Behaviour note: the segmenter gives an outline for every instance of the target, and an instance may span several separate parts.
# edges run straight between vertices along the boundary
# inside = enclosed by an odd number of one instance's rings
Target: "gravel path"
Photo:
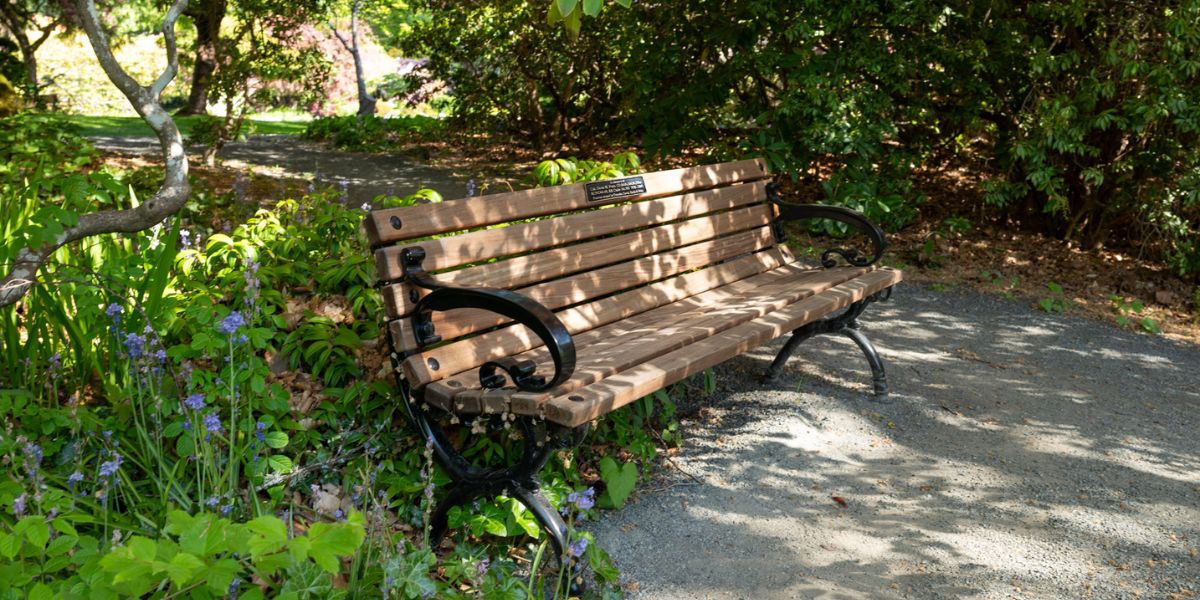
[[[607,513],[590,527],[622,571],[631,599],[733,598],[1191,598],[1200,592],[1200,349],[1090,321],[1047,315],[1002,299],[903,286],[891,302],[868,308],[864,327],[888,362],[894,402],[883,405],[868,401],[870,374],[859,351],[845,338],[822,335],[806,343],[777,382],[762,387],[753,383],[781,341],[719,367],[717,394],[685,409],[685,444],[674,461],[701,484],[666,465],[623,510]]]
[[[288,135],[255,135],[246,140],[229,142],[218,155],[230,168],[246,168],[250,165],[277,168],[273,175],[308,179],[319,171],[327,181],[346,180],[350,201],[356,204],[370,201],[380,194],[408,195],[424,187],[434,189],[448,199],[465,196],[467,177],[443,169],[420,164],[395,155],[331,151],[328,147]],[[159,155],[157,140],[147,137],[91,137],[93,144],[101,150],[128,155]],[[197,165],[201,160],[201,146],[189,146],[188,153]]]

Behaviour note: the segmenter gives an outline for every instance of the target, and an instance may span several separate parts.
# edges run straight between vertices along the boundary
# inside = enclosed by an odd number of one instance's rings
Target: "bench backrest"
[[[672,170],[597,182],[534,189],[423,205],[373,211],[364,222],[375,254],[394,345],[399,352],[412,352],[420,349],[407,317],[426,291],[403,280],[402,249],[417,246],[426,252],[422,267],[438,282],[459,287],[492,287],[519,291],[555,311],[573,333],[612,320],[595,312],[642,310],[760,272],[791,260],[785,249],[777,246],[771,225],[776,213],[767,199],[768,170],[760,159]],[[484,311],[466,309],[434,314],[432,319],[437,334],[447,343],[504,324],[506,319]],[[459,353],[446,370],[470,368],[490,358]],[[702,269],[721,263],[724,269]],[[485,355],[504,351],[491,348]]]

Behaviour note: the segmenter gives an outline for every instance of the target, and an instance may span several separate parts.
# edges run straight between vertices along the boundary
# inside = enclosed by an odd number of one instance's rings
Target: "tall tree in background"
[[[376,108],[376,99],[368,91],[365,78],[359,42],[358,23],[358,16],[362,2],[361,0],[354,0],[351,8],[350,19],[350,40],[348,41],[331,21],[328,25],[339,41],[352,56],[354,64],[357,88],[358,106],[358,116],[371,116],[375,114]]]
[[[117,62],[93,0],[77,0],[80,20],[100,64],[108,77],[157,136],[165,166],[164,182],[156,193],[135,208],[102,210],[75,216],[65,222],[49,238],[28,240],[28,246],[19,250],[8,274],[0,280],[0,306],[8,306],[18,301],[32,285],[40,268],[56,250],[66,244],[99,234],[140,231],[151,227],[179,211],[189,197],[188,163],[179,129],[160,103],[162,92],[178,73],[178,56],[175,37],[175,23],[187,5],[188,0],[175,0],[168,10],[161,27],[168,65],[150,85],[142,85],[132,78]]]
[[[44,0],[0,0],[0,29],[15,42],[20,51],[25,71],[25,82],[21,86],[29,100],[37,101],[40,88],[36,52],[45,43],[56,28],[63,24],[66,16],[57,4]],[[40,15],[46,19],[41,25],[34,18]],[[35,39],[29,36],[29,29],[37,31]]]
[[[184,14],[193,20],[196,30],[196,39],[194,49],[195,58],[189,94],[186,105],[176,114],[185,115],[199,115],[206,114],[210,88],[219,60],[221,24],[228,11],[228,0],[197,0]]]

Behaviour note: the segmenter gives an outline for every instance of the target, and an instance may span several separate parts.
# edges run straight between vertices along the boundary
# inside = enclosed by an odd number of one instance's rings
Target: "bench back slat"
[[[559,309],[677,275],[746,254],[766,249],[776,244],[770,227],[760,227],[755,229],[686,246],[523,288],[516,290],[553,310]],[[437,333],[446,341],[506,323],[508,319],[487,311],[472,309],[462,309],[435,313],[430,317]]]
[[[611,323],[736,282],[753,279],[756,275],[776,269],[792,262],[793,258],[785,248],[773,248],[598,300],[558,312],[557,316],[572,335],[580,334]],[[507,327],[478,336],[443,345],[406,359],[403,365],[407,378],[418,385],[457,374],[488,361],[515,354],[540,346],[542,341],[525,327]],[[391,332],[398,346],[416,346],[408,320],[392,321]]]
[[[648,199],[761,179],[768,175],[765,163],[760,158],[736,162],[663,171],[610,181],[607,187],[590,184],[575,184],[505,193],[463,200],[373,211],[364,222],[369,240],[374,247],[397,241],[462,230],[634,200]]]
[[[410,246],[425,249],[426,257],[423,267],[429,273],[506,256],[517,255],[615,233],[648,227],[748,205],[766,199],[765,180],[743,185],[736,185],[576,213],[525,223],[514,223],[501,227],[473,231],[447,237],[435,238],[380,248],[375,252],[378,273],[382,281],[398,279],[403,275],[400,260],[402,250]],[[493,202],[496,196],[487,196],[468,202]]]
[[[433,276],[438,282],[459,287],[485,287],[509,289],[533,284],[717,238],[723,236],[769,225],[774,216],[772,207],[760,203],[755,205],[645,229],[626,234],[607,237],[519,256],[506,260],[440,273]],[[382,291],[389,317],[406,316],[416,304],[415,300],[428,292],[420,288],[414,297],[410,284],[398,283],[383,287]]]

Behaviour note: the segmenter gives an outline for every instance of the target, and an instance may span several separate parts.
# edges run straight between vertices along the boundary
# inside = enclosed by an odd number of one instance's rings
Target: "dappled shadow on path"
[[[395,154],[372,154],[340,151],[290,135],[257,135],[243,141],[229,142],[218,155],[226,165],[235,169],[247,168],[251,165],[279,168],[277,175],[310,180],[318,176],[327,184],[337,186],[344,181],[349,203],[356,205],[369,202],[379,195],[409,195],[423,188],[435,189],[446,199],[455,199],[465,196],[467,177],[449,170],[421,164]],[[160,151],[156,140],[148,137],[94,137],[90,140],[101,150],[128,155],[157,155]],[[201,146],[189,145],[188,152],[192,161],[200,161]]]
[[[1047,317],[1014,304],[977,297],[936,295],[917,289],[901,289],[895,303],[874,307],[863,320],[888,363],[895,402],[882,405],[868,401],[870,374],[854,346],[840,338],[820,337],[807,342],[778,383],[763,387],[748,383],[767,365],[778,342],[720,367],[717,378],[731,384],[709,399],[697,422],[685,424],[691,438],[677,461],[704,484],[668,472],[665,490],[647,493],[627,509],[606,516],[594,527],[598,538],[648,598],[736,597],[921,598],[1036,598],[1122,597],[1128,593],[1161,599],[1181,590],[1200,591],[1200,452],[1196,412],[1200,405],[1200,350],[1082,320]]]

